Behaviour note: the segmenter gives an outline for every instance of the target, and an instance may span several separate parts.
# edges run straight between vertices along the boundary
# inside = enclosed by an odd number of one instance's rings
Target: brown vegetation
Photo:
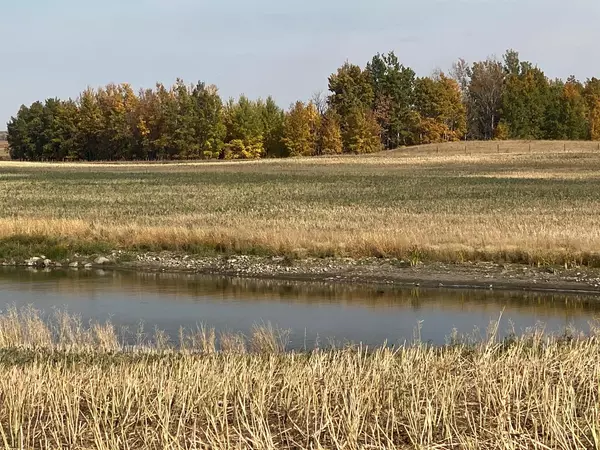
[[[4,140],[0,140],[0,160],[9,160],[10,156],[8,150],[8,142]]]
[[[442,146],[438,155],[429,147],[424,150],[391,152],[369,157],[330,157],[315,159],[270,160],[238,163],[138,164],[75,164],[5,163],[0,166],[0,240],[0,257],[18,256],[33,241],[59,250],[63,254],[97,245],[136,250],[169,250],[201,253],[206,251],[319,256],[386,256],[414,260],[436,260],[463,262],[470,260],[512,261],[533,264],[599,265],[600,261],[600,218],[593,212],[600,210],[600,153],[587,143],[568,143],[566,153],[560,143],[533,143],[529,153],[529,143],[503,142],[499,154],[496,144],[474,143],[466,155]]]

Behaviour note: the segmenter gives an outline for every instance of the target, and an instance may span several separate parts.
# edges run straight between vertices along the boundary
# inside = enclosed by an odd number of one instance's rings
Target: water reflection
[[[143,320],[150,327],[157,326],[176,336],[179,326],[193,327],[198,323],[205,323],[220,330],[248,332],[254,323],[269,322],[292,330],[293,346],[311,344],[328,337],[377,345],[386,340],[392,342],[410,340],[418,323],[422,321],[422,338],[442,344],[453,328],[466,334],[475,327],[484,328],[502,313],[501,330],[507,330],[511,321],[519,331],[543,321],[551,331],[557,331],[571,324],[583,330],[588,330],[588,322],[600,315],[600,303],[595,296],[480,290],[408,289],[384,288],[343,284],[315,283],[198,276],[198,275],[112,271],[38,271],[5,269],[0,271],[0,306],[9,303],[19,305],[33,304],[43,310],[55,307],[64,307],[87,318],[104,321],[109,315],[116,324],[133,325]]]

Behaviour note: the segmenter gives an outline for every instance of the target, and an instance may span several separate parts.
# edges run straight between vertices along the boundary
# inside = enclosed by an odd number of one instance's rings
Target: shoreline
[[[348,258],[316,258],[294,259],[283,257],[271,257],[240,255],[197,256],[171,252],[141,253],[114,251],[106,256],[98,255],[88,256],[76,255],[72,258],[54,262],[39,255],[22,261],[2,261],[0,265],[6,268],[85,270],[102,269],[191,274],[306,282],[320,282],[407,288],[479,289],[581,294],[600,296],[600,269],[582,266],[569,268],[553,266],[538,267],[513,263],[470,262],[464,263],[423,262],[413,265],[409,262],[397,259],[369,258],[356,259]]]

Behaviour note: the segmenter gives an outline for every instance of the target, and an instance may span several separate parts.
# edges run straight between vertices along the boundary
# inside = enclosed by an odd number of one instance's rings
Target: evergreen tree
[[[560,80],[556,80],[549,83],[548,95],[546,108],[544,116],[544,125],[543,130],[545,139],[569,139],[569,130],[565,120],[567,104],[563,95],[564,91],[564,83]]]
[[[75,138],[77,127],[77,108],[74,102],[70,100],[64,102],[57,99],[48,99],[44,105],[44,120],[43,145],[41,159],[58,161],[63,160],[71,156],[76,150],[76,145]]]
[[[196,102],[192,95],[190,87],[185,84],[182,79],[178,79],[173,89],[176,105],[176,126],[173,131],[172,138],[173,153],[172,158],[185,159],[200,158],[201,144],[196,137],[196,128],[198,120],[196,116]]]
[[[30,108],[24,105],[22,105],[16,116],[13,116],[7,125],[7,140],[9,144],[9,156],[13,159],[17,159],[22,160],[27,159],[32,160],[31,156],[35,154],[34,145],[29,134],[28,128],[30,113]]]
[[[216,86],[212,85],[208,86],[204,83],[198,83],[194,88],[191,94],[194,106],[194,127],[195,135],[194,139],[197,143],[199,153],[195,155],[196,157],[207,158],[215,158],[219,156],[224,144],[224,139],[227,131],[224,120],[223,105]]]
[[[414,71],[402,65],[394,53],[375,55],[363,69],[347,62],[328,78],[330,94],[326,101],[319,93],[308,105],[298,101],[286,114],[271,97],[254,101],[243,96],[224,105],[215,86],[202,83],[187,85],[179,78],[171,88],[160,85],[135,93],[129,84],[111,84],[95,90],[88,87],[75,101],[54,99],[22,106],[8,124],[7,138],[11,158],[27,160],[127,160],[146,159],[249,158],[372,152],[401,145],[451,141],[461,139],[600,139],[600,80],[591,77],[584,85],[571,76],[567,81],[547,79],[543,71],[529,62],[520,60],[518,52],[508,49],[502,63],[492,58],[469,65],[462,59],[452,67],[452,79],[439,72],[430,77],[416,78]]]
[[[367,65],[366,69],[374,92],[374,100],[370,109],[374,110],[382,131],[382,140],[386,148],[390,149],[411,143],[415,126],[413,110],[415,77],[415,72],[411,69],[401,65],[393,51],[386,55],[377,54]]]
[[[263,132],[264,146],[267,157],[280,157],[287,156],[285,146],[283,142],[283,135],[285,116],[284,110],[278,106],[273,98],[269,96],[261,109],[261,115]]]
[[[106,128],[103,115],[97,98],[96,93],[92,88],[87,88],[81,95],[78,100],[79,112],[79,116],[77,132],[75,139],[77,143],[77,153],[71,156],[76,159],[81,159],[89,161],[101,159],[105,152],[102,147],[102,137]]]
[[[528,62],[520,62],[518,53],[511,50],[506,53],[504,69],[506,76],[502,97],[502,120],[508,128],[510,137],[516,139],[540,139],[544,137],[544,119],[550,95],[550,87],[547,79],[542,71]]]
[[[583,85],[571,76],[565,84],[562,80],[556,80],[549,83],[548,97],[544,121],[544,139],[576,140],[589,139],[588,111],[583,93],[584,89]]]

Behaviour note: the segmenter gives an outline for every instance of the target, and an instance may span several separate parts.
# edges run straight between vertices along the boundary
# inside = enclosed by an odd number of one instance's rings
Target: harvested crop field
[[[472,260],[518,262],[534,264],[600,265],[600,154],[595,143],[533,143],[510,143],[495,144],[467,143],[467,152],[457,144],[387,152],[372,156],[230,162],[162,164],[140,163],[91,164],[1,162],[0,166],[0,257],[10,258],[34,249],[58,253],[114,248],[157,251],[168,250],[193,253],[228,252],[298,256],[397,257],[405,260],[462,262]]]
[[[6,141],[0,140],[0,160],[9,160],[10,158],[8,151],[8,142]]]

